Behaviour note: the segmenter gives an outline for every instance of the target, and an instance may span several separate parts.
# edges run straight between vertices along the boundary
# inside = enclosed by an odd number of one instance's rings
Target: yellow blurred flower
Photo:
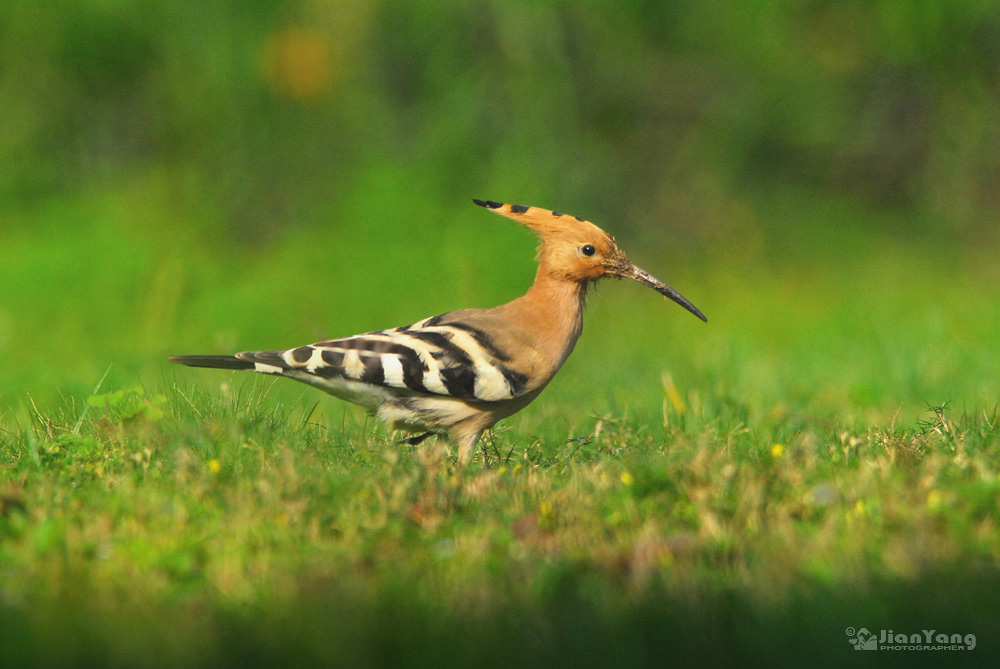
[[[331,87],[334,77],[334,67],[333,44],[327,36],[315,30],[292,28],[282,30],[271,36],[264,49],[261,60],[261,65],[265,80],[276,93],[288,98],[303,101],[317,99]]]
[[[933,511],[940,509],[943,505],[944,500],[943,495],[940,490],[932,489],[928,494],[926,503],[928,510]]]

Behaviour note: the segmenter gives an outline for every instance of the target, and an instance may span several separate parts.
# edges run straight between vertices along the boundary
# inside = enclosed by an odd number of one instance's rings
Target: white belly
[[[482,419],[491,412],[472,406],[462,399],[429,395],[369,384],[354,380],[339,378],[321,378],[310,374],[291,371],[285,375],[313,386],[338,398],[367,408],[380,420],[393,427],[414,431],[447,431],[450,427],[474,418]]]

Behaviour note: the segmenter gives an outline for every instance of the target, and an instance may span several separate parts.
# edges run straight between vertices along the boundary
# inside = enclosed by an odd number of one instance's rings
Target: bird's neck
[[[553,273],[543,261],[539,266],[534,283],[525,295],[506,305],[516,314],[517,320],[530,327],[535,339],[534,345],[537,351],[554,366],[552,374],[559,368],[572,351],[582,330],[582,320],[586,283],[568,280]]]

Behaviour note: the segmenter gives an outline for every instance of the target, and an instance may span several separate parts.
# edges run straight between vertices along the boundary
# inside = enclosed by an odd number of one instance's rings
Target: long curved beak
[[[702,312],[678,292],[655,277],[644,270],[630,263],[630,266],[614,274],[625,278],[629,278],[649,287],[680,305],[692,313],[703,321],[707,322],[707,319]]]

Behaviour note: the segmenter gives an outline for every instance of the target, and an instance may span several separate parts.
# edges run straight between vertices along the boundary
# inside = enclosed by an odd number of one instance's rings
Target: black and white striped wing
[[[511,357],[495,345],[492,337],[481,329],[460,320],[451,320],[444,314],[408,326],[326,341],[289,350],[242,353],[237,356],[255,371],[301,377],[303,372],[317,379],[316,385],[322,385],[321,379],[343,379],[382,387],[457,398],[470,401],[494,402],[508,400],[523,394],[527,388],[528,378],[510,367]]]

